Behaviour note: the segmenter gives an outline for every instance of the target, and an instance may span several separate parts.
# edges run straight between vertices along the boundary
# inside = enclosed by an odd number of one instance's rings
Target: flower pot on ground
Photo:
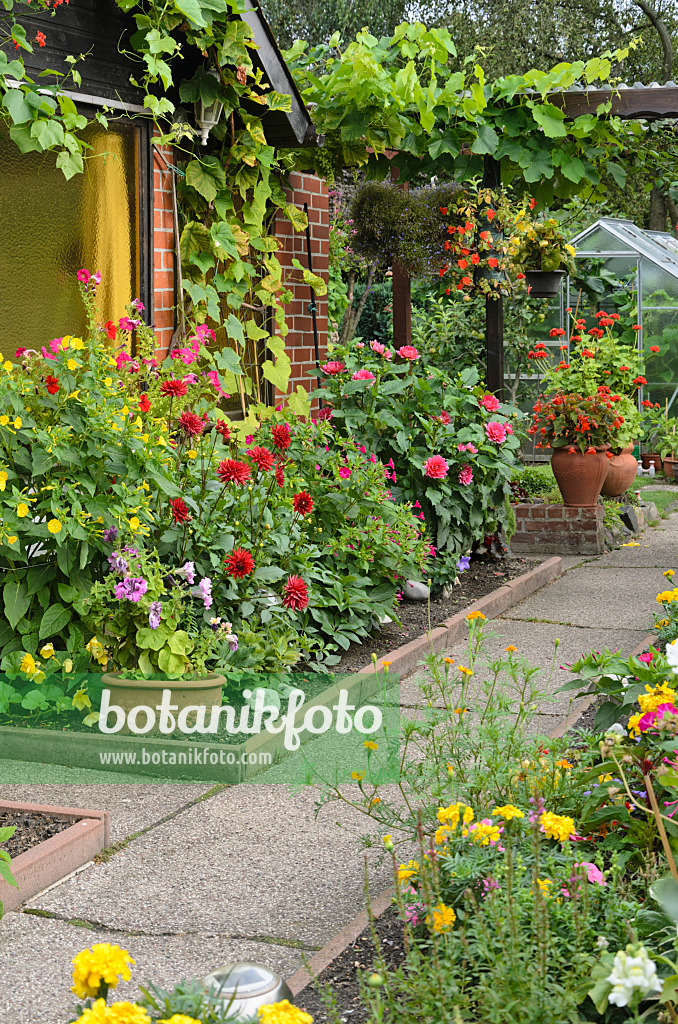
[[[125,724],[119,732],[130,733],[128,714],[138,707],[149,707],[155,715],[155,723],[147,732],[158,733],[159,715],[156,708],[161,704],[164,689],[169,689],[171,694],[170,704],[177,709],[172,714],[176,728],[165,735],[183,734],[182,726],[195,727],[197,711],[182,715],[182,710],[206,705],[205,724],[209,724],[212,707],[222,705],[222,690],[226,683],[225,677],[219,673],[205,674],[202,678],[175,680],[139,679],[126,678],[124,673],[103,673],[102,679],[103,687],[110,690],[108,707],[121,707],[125,714]],[[133,722],[139,732],[144,731],[150,717],[144,712],[138,712]],[[109,727],[115,722],[116,712],[109,715]]]
[[[573,448],[558,448],[552,452],[551,467],[563,500],[563,504],[569,507],[590,507],[596,504],[608,471],[607,449],[591,449],[583,453]]]
[[[525,274],[530,296],[534,298],[554,298],[559,294],[563,280],[566,276],[566,272],[558,270],[553,271],[531,270],[527,270]]]
[[[676,467],[678,467],[678,459],[672,453],[672,455],[664,457],[663,462],[663,468],[665,476],[669,479],[678,479],[678,476],[676,472]]]
[[[641,458],[642,469],[649,469],[651,465],[654,466],[656,472],[661,472],[662,464],[661,456],[657,453],[642,453]]]
[[[602,486],[601,494],[610,497],[617,497],[625,493],[632,485],[637,475],[637,461],[633,453],[634,443],[630,442],[619,454],[613,456],[608,462],[608,472]]]

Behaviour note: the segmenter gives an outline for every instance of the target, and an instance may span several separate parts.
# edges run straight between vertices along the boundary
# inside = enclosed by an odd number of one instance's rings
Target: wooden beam
[[[647,118],[651,120],[674,117],[678,117],[678,86],[671,84],[663,86],[629,87],[621,87],[616,90],[602,89],[577,90],[548,94],[547,100],[564,111],[568,118],[574,118],[587,113],[595,114],[600,104],[611,102],[610,116],[617,116],[623,119]]]
[[[392,268],[392,307],[393,329],[393,343],[396,348],[406,345],[411,345],[412,336],[411,327],[411,281],[410,276],[400,264],[395,263]]]

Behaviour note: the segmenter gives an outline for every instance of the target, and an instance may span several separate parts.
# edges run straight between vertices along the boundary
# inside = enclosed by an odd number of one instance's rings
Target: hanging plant
[[[504,194],[499,194],[489,189],[479,189],[474,193],[463,192],[453,198],[452,205],[441,205],[438,212],[439,222],[444,226],[445,238],[443,249],[444,262],[438,268],[438,276],[446,279],[445,293],[449,295],[454,291],[498,296],[511,286],[510,275],[511,265],[507,235],[511,232],[516,220],[515,209]]]

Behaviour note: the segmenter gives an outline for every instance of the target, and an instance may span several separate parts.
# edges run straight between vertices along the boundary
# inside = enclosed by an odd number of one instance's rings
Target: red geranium
[[[243,578],[248,575],[253,571],[255,564],[250,552],[241,548],[236,548],[225,558],[224,563],[226,570],[228,574],[238,579]]]
[[[314,506],[314,501],[311,495],[306,492],[302,491],[294,495],[293,502],[293,507],[295,512],[302,516],[309,514],[312,510]]]
[[[187,393],[187,384],[183,381],[174,379],[170,379],[161,383],[160,391],[163,396],[176,397],[184,397]]]
[[[49,394],[54,394],[58,391],[60,387],[58,379],[52,375],[48,375],[45,380],[46,387]]]
[[[178,423],[179,429],[189,436],[195,437],[201,435],[204,429],[205,424],[201,417],[194,413],[189,411],[183,411],[178,419]]]
[[[307,584],[300,576],[296,575],[289,576],[284,585],[284,594],[282,603],[287,608],[295,611],[305,609],[308,605],[309,601]]]
[[[182,498],[170,499],[169,503],[174,520],[174,522],[179,524],[183,523],[190,518],[190,514],[189,509],[185,502]]]
[[[286,423],[275,425],[272,429],[272,435],[274,446],[281,450],[285,450],[289,448],[291,439],[291,433],[289,425]]]
[[[274,466],[275,459],[270,450],[265,447],[260,446],[256,446],[246,451],[250,458],[261,471],[268,471]]]
[[[223,484],[227,484],[233,482],[243,485],[249,480],[251,473],[251,467],[245,463],[232,459],[225,459],[220,462],[217,468],[217,475]]]

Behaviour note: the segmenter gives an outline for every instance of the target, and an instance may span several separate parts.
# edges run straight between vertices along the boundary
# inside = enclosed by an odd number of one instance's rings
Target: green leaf
[[[4,586],[3,595],[5,614],[12,628],[15,629],[18,623],[28,610],[31,602],[27,590],[26,584],[22,581],[11,581]]]
[[[224,221],[219,221],[211,225],[210,232],[218,257],[222,259],[226,256],[235,259],[239,259],[236,242],[229,224]]]
[[[215,156],[207,156],[200,159],[192,159],[186,167],[186,183],[192,187],[205,199],[209,202],[213,201],[220,189],[225,188],[225,173],[220,161]]]
[[[62,172],[66,180],[70,180],[76,173],[82,173],[84,167],[82,154],[78,153],[72,153],[64,148],[58,155],[56,161],[56,165]]]
[[[477,136],[471,147],[471,151],[477,154],[493,154],[497,149],[499,142],[499,137],[493,128],[488,125],[480,125],[477,129]]]
[[[567,134],[567,130],[564,124],[564,112],[549,102],[541,104],[535,104],[532,108],[532,115],[534,120],[548,138],[554,138],[565,137]]]
[[[573,156],[562,163],[560,168],[563,175],[569,180],[577,184],[586,177],[587,171],[583,162],[577,156]]]
[[[186,656],[192,650],[194,645],[186,631],[182,630],[177,630],[168,638],[167,645],[172,654]]]
[[[27,592],[29,596],[35,593],[52,580],[56,574],[56,566],[48,564],[47,565],[35,566],[29,569],[26,578]]]
[[[45,612],[40,623],[39,634],[39,640],[60,634],[67,627],[72,615],[72,609],[65,607],[58,602],[51,605]]]
[[[293,204],[289,203],[286,204],[284,212],[292,224],[295,231],[300,231],[305,229],[308,224],[308,219],[306,214],[296,206]]]
[[[651,884],[649,892],[659,905],[664,913],[674,922],[678,923],[678,882],[670,876],[666,876]]]
[[[198,0],[174,0],[174,5],[180,12],[184,14],[189,21],[202,28],[207,27],[207,24],[203,16],[201,6]]]
[[[43,149],[48,149],[54,146],[63,145],[64,135],[63,125],[58,121],[54,119],[41,119],[34,122],[31,127],[31,136],[39,142]]]
[[[179,678],[184,672],[186,664],[186,659],[179,655],[172,653],[167,645],[159,652],[158,663],[159,667],[169,678]]]
[[[142,627],[137,630],[136,636],[136,640],[139,647],[156,651],[160,651],[167,641],[168,635],[166,631],[161,628],[154,630],[149,627]]]
[[[12,88],[7,90],[3,98],[3,105],[8,111],[14,125],[20,125],[32,119],[32,111],[30,107],[26,102],[23,91],[19,88]]]

